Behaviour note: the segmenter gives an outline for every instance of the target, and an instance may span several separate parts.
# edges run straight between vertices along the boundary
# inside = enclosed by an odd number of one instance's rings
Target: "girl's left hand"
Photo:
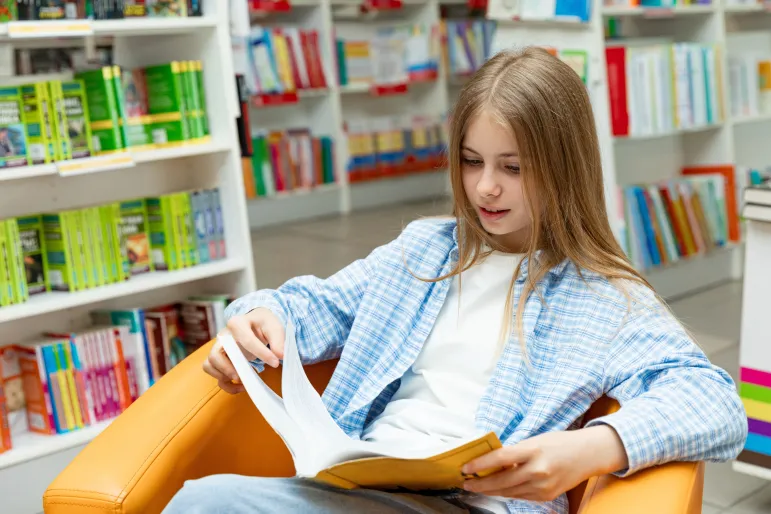
[[[627,456],[621,440],[613,428],[605,424],[585,429],[546,433],[523,441],[515,445],[493,451],[466,464],[463,469],[464,474],[472,474],[495,468],[505,469],[483,478],[469,479],[463,484],[466,490],[492,496],[515,498],[533,501],[551,501],[590,477],[618,471],[628,467]]]

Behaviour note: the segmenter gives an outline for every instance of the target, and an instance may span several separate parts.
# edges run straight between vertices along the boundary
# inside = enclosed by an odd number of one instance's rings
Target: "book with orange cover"
[[[725,206],[727,219],[728,237],[729,241],[734,242],[739,242],[741,238],[741,234],[736,189],[735,167],[731,165],[715,165],[711,166],[699,166],[683,167],[682,174],[686,176],[700,175],[719,174],[724,177],[724,188]]]
[[[308,478],[346,489],[365,488],[376,489],[445,490],[461,487],[467,476],[460,471],[463,465],[502,446],[497,434],[481,432],[467,439],[448,444],[437,441],[436,445],[416,450],[386,444],[354,439],[347,435],[330,416],[319,395],[306,376],[297,351],[294,326],[291,321],[287,325],[282,374],[281,397],[265,384],[244,355],[232,336],[225,332],[218,336],[249,396],[264,418],[282,439],[292,455],[297,476]],[[475,476],[484,476],[499,470],[490,469]]]

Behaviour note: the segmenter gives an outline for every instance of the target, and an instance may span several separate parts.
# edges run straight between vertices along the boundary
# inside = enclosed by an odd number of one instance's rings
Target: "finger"
[[[490,495],[494,491],[498,491],[518,486],[529,483],[532,478],[528,470],[523,466],[517,466],[493,474],[485,478],[471,479],[464,482],[464,488],[469,491],[478,492]]]
[[[487,470],[503,467],[508,467],[526,462],[532,456],[532,450],[524,445],[515,445],[495,450],[473,460],[464,465],[462,469],[463,473],[471,475]]]
[[[251,325],[265,345],[269,345],[272,353],[282,360],[284,356],[285,336],[286,338],[285,330],[280,321],[271,313],[267,315],[261,316],[261,320],[253,320]]]
[[[208,359],[202,365],[204,371],[215,379],[219,381],[221,380],[225,381],[229,381],[232,377],[226,375],[214,367]]]
[[[270,366],[276,368],[279,364],[279,360],[258,338],[255,334],[249,321],[243,318],[232,318],[228,324],[228,327],[233,337],[245,353],[248,360],[252,360],[258,358]]]
[[[222,380],[218,382],[219,387],[225,391],[230,394],[238,394],[245,391],[244,385],[240,384],[235,384],[229,381],[222,381]]]
[[[211,375],[218,379],[224,379],[229,380],[238,378],[238,375],[232,363],[222,347],[215,347],[213,351],[210,354],[207,360],[213,371],[219,373],[219,376]]]

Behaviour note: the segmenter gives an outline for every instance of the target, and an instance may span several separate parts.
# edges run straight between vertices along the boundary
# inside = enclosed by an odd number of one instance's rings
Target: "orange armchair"
[[[50,485],[44,495],[45,514],[92,513],[125,513],[148,514],[161,511],[186,480],[213,474],[228,473],[256,476],[294,476],[294,470],[290,454],[279,437],[264,420],[246,394],[233,396],[219,390],[215,381],[200,369],[210,349],[210,343],[182,362],[140,398],[84,449]],[[571,514],[644,514],[696,514],[701,512],[704,463],[672,463],[643,471],[624,479],[608,476],[593,478],[569,492]],[[305,368],[315,388],[321,393],[337,363],[330,361]],[[267,368],[261,377],[280,395],[280,370]],[[617,408],[616,404],[603,399],[594,405],[586,417],[592,418]]]

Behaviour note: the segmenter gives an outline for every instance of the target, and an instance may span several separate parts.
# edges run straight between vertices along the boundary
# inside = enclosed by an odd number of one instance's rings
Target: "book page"
[[[267,422],[282,439],[292,455],[296,468],[304,467],[309,453],[309,448],[304,439],[304,435],[297,424],[288,413],[283,400],[268,386],[264,382],[246,358],[230,333],[222,333],[218,337],[222,344],[250,398]]]

